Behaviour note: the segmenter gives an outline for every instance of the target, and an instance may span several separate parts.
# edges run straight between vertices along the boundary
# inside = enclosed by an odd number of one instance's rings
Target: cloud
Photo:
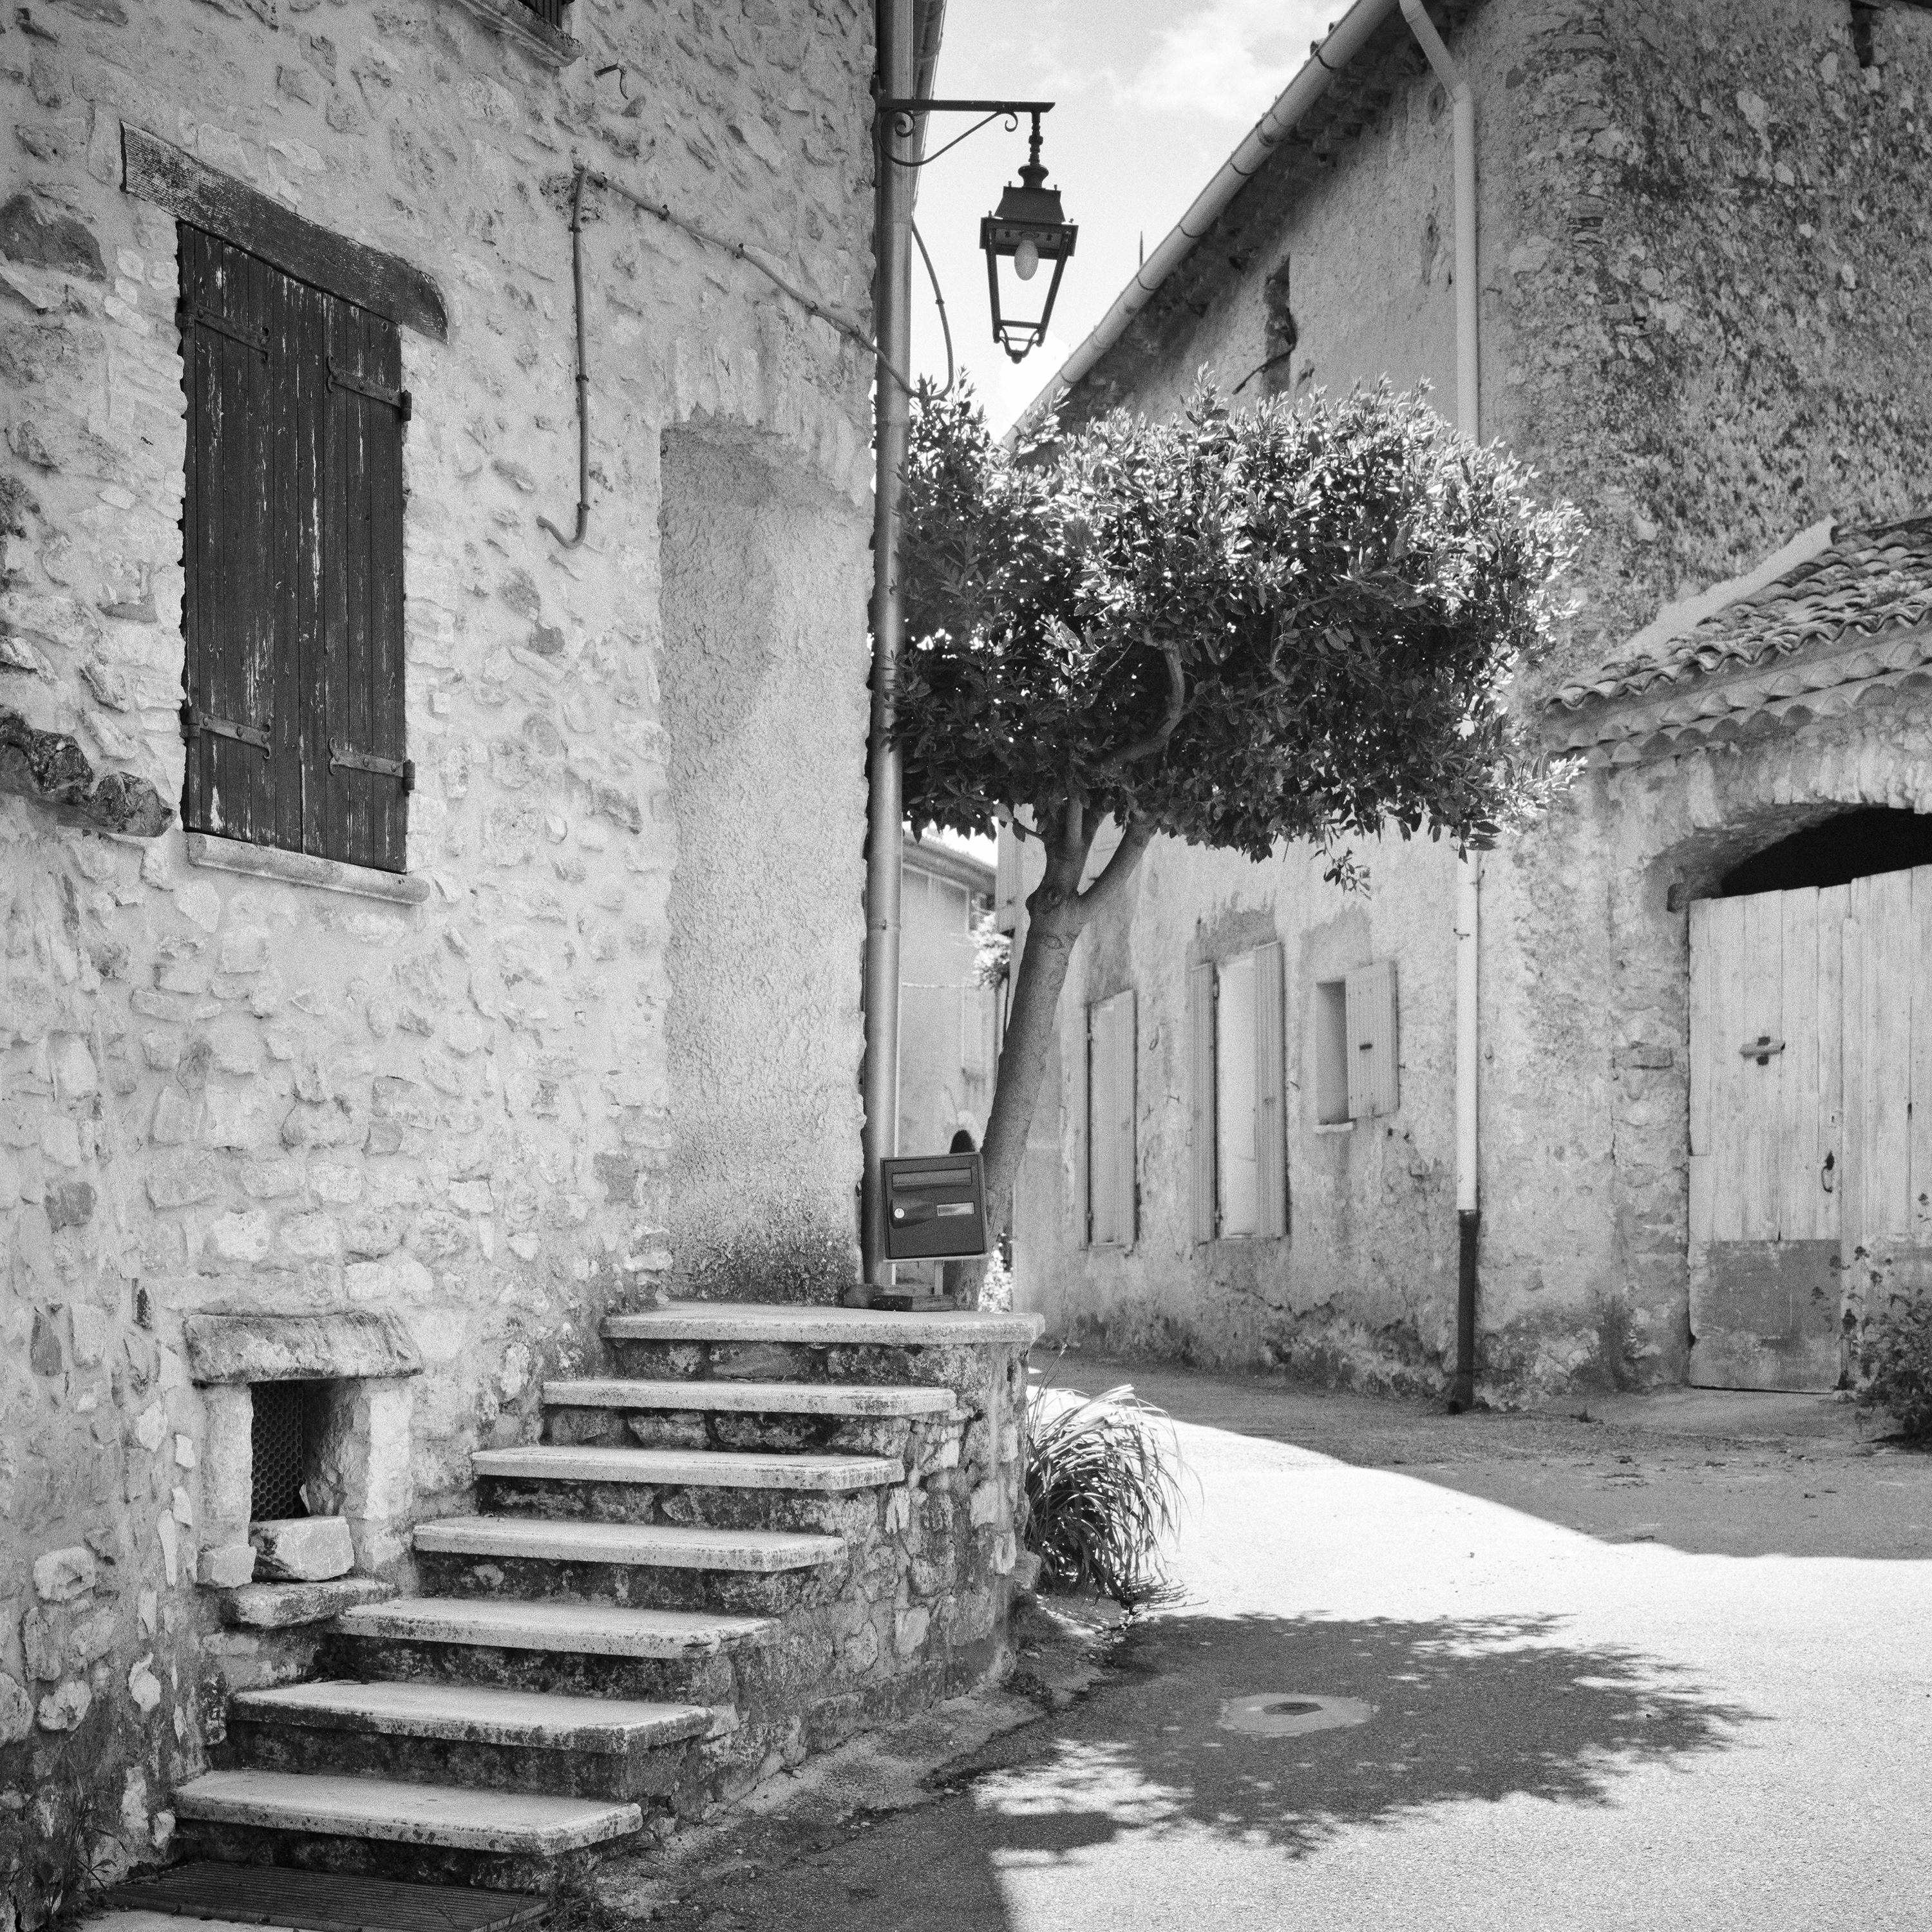
[[[1121,87],[1122,100],[1145,111],[1211,118],[1245,126],[1255,122],[1310,57],[1310,44],[1324,32],[1331,0],[1208,0],[1183,18],[1159,30],[1145,63]]]

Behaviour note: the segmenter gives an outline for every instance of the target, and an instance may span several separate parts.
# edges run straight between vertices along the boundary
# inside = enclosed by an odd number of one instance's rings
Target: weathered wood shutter
[[[397,872],[406,866],[406,796],[413,776],[404,756],[401,441],[409,400],[400,391],[400,335],[394,322],[301,281],[186,223],[179,224],[184,378],[188,407],[188,490],[184,507],[188,772],[184,819],[188,828]]]
[[[1090,1243],[1095,1246],[1131,1246],[1136,1233],[1135,1136],[1134,1132],[1136,1022],[1134,994],[1130,989],[1096,1004],[1090,1010],[1088,1150]]]
[[[1359,1119],[1395,1112],[1398,1102],[1396,982],[1393,962],[1384,961],[1356,969],[1346,976],[1345,994],[1348,1052],[1348,1085],[1349,1117]]]
[[[1215,1028],[1214,1024],[1215,967],[1210,962],[1191,966],[1187,974],[1187,1060],[1190,1235],[1196,1243],[1213,1240],[1216,1232],[1217,1188],[1215,1163],[1216,1114],[1214,1089]]]
[[[1257,1168],[1257,1236],[1282,1237],[1288,1232],[1285,1109],[1285,949],[1274,941],[1257,948],[1255,956],[1256,1150]]]

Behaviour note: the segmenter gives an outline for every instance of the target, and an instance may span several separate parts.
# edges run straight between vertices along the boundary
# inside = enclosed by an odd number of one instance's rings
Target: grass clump
[[[1131,1610],[1168,1594],[1163,1548],[1177,1526],[1180,1498],[1178,1447],[1166,1413],[1141,1399],[1130,1385],[1122,1384],[1096,1397],[1050,1388],[1036,1389],[1028,1397],[1024,1544],[1040,1558],[1042,1580],[1050,1588],[1096,1590]]]
[[[1863,1326],[1859,1366],[1864,1381],[1858,1394],[1862,1404],[1887,1411],[1906,1439],[1918,1443],[1932,1442],[1932,1293],[1910,1295],[1894,1293],[1883,1307],[1868,1316]]]

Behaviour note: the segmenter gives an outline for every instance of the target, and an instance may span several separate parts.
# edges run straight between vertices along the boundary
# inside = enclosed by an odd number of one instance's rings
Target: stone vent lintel
[[[184,1322],[184,1337],[191,1382],[202,1386],[285,1380],[341,1380],[406,1377],[422,1372],[422,1354],[396,1316],[384,1312],[355,1311],[310,1316],[189,1315]]]

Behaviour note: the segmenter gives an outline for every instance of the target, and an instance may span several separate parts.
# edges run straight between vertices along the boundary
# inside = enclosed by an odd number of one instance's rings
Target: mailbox
[[[885,1207],[886,1259],[896,1261],[980,1256],[988,1252],[982,1158],[977,1151],[938,1156],[887,1159],[880,1162]]]

